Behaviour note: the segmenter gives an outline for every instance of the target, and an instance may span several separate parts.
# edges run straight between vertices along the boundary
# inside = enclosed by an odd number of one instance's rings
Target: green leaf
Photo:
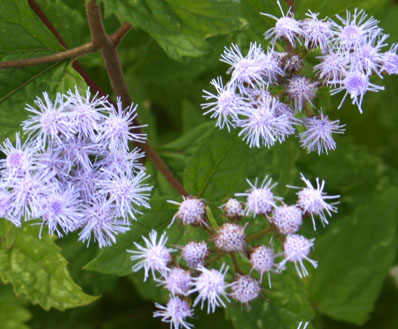
[[[27,329],[29,328],[24,324],[31,318],[31,314],[15,296],[11,288],[11,287],[0,284],[0,321],[2,329]]]
[[[247,171],[249,159],[247,154],[248,146],[242,142],[240,137],[235,133],[229,133],[213,127],[204,137],[189,162],[184,173],[184,186],[190,194],[210,200],[218,199],[219,200],[227,196],[231,196],[236,193],[244,180]]]
[[[53,237],[45,236],[39,239],[39,233],[40,227],[25,225],[21,228],[15,228],[12,224],[2,220],[0,223],[0,277],[3,282],[12,284],[17,295],[24,295],[34,304],[38,304],[47,310],[52,307],[62,310],[69,308],[86,305],[99,298],[87,295],[82,290],[71,278],[67,268],[67,263],[65,259],[62,255],[60,249],[55,243]]]
[[[190,0],[170,0],[166,2],[161,0],[122,0],[117,2],[109,0],[102,0],[105,6],[105,11],[106,15],[115,14],[121,22],[128,21],[135,27],[143,29],[153,37],[170,57],[176,60],[181,60],[183,56],[193,57],[205,54],[210,48],[206,40],[209,37],[230,32],[230,31],[243,28],[246,22],[241,16],[239,2],[234,0],[204,0],[200,1]]]
[[[147,235],[153,228],[159,232],[165,230],[171,219],[176,211],[175,207],[167,202],[168,197],[163,197],[161,198],[151,198],[151,210],[144,210],[144,214],[139,217],[137,222],[133,223],[130,231],[118,237],[117,242],[111,246],[104,249],[100,252],[98,256],[88,263],[84,268],[88,270],[96,271],[107,274],[111,274],[121,276],[125,276],[131,274],[132,272],[131,268],[133,264],[130,259],[130,255],[127,251],[127,249],[134,249],[133,241],[142,244],[142,238],[140,237]]]
[[[26,104],[33,104],[33,100],[46,90],[53,98],[56,92],[63,92],[77,85],[82,89],[87,88],[82,78],[71,66],[68,62],[64,62],[11,69],[0,69],[0,136],[1,140],[14,134],[23,119],[27,118],[28,112],[24,110]],[[1,4],[0,21],[0,60],[2,61],[33,58],[51,54],[62,50],[57,40],[31,10],[26,1],[19,1],[3,0]]]
[[[390,188],[375,197],[372,202],[361,204],[352,216],[342,218],[331,225],[327,233],[316,242],[315,252],[320,262],[319,268],[314,273],[310,287],[311,297],[317,310],[336,319],[354,323],[360,325],[366,321],[373,308],[374,303],[381,289],[382,284],[395,257],[397,248],[397,223],[396,219],[398,194],[396,189]]]
[[[310,321],[314,316],[314,311],[311,306],[305,287],[302,282],[298,277],[294,269],[289,269],[278,275],[272,275],[272,288],[265,293],[266,300],[258,299],[250,304],[250,310],[247,310],[238,303],[229,304],[226,311],[227,318],[232,321],[236,329],[244,328],[247,329],[266,329],[270,328],[275,329],[286,329],[297,328],[300,321]]]

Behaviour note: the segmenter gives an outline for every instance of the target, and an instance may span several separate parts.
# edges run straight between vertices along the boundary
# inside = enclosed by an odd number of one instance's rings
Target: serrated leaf
[[[244,328],[247,329],[286,329],[297,328],[300,321],[310,321],[314,316],[314,311],[309,301],[308,294],[303,283],[298,277],[294,270],[289,269],[278,275],[272,275],[272,288],[265,293],[265,300],[259,298],[250,304],[250,310],[245,309],[238,302],[227,306],[226,315],[233,323],[236,329]]]
[[[55,92],[62,92],[72,88],[76,85],[83,89],[87,86],[82,78],[71,66],[68,62],[64,62],[11,69],[0,69],[0,139],[11,136],[19,128],[20,122],[28,116],[28,112],[24,110],[27,103],[32,104],[34,99],[45,91],[55,97]],[[1,4],[0,19],[0,60],[2,61],[33,58],[51,54],[62,50],[58,42],[51,33],[31,10],[26,1],[19,1],[3,0]]]
[[[25,323],[31,318],[31,314],[15,296],[10,286],[5,286],[0,283],[0,321],[2,329],[30,329]]]
[[[134,249],[133,241],[142,244],[141,236],[149,234],[148,233],[153,229],[161,232],[166,229],[176,211],[175,207],[167,202],[168,197],[163,197],[159,198],[151,198],[151,209],[145,210],[143,215],[139,216],[138,221],[133,223],[130,231],[118,237],[117,242],[111,246],[102,250],[101,251],[98,256],[88,263],[84,268],[88,270],[96,271],[107,274],[111,274],[121,276],[125,276],[131,274],[132,272],[131,268],[133,264],[130,259],[130,255],[127,251],[127,249]]]
[[[12,284],[17,295],[24,295],[34,304],[38,304],[42,307],[47,310],[53,307],[60,310],[86,305],[96,300],[98,297],[86,295],[82,290],[71,278],[67,268],[67,263],[65,259],[62,255],[59,247],[54,243],[54,237],[46,236],[39,240],[39,226],[34,227],[27,225],[17,229],[3,219],[0,223],[0,277],[3,282]]]
[[[105,6],[105,11],[107,15],[114,13],[121,21],[129,21],[134,26],[142,29],[149,33],[159,44],[172,59],[179,60],[186,56],[191,57],[199,56],[205,54],[210,48],[206,40],[208,37],[230,32],[230,31],[243,28],[246,22],[241,16],[239,2],[234,0],[205,0],[201,1],[187,0],[183,1],[179,0],[170,0],[166,2],[159,0],[141,0],[137,1],[129,0],[123,0],[116,2],[108,0],[102,0]]]
[[[184,185],[188,192],[195,196],[202,197],[208,200],[219,200],[227,196],[231,196],[237,192],[239,186],[241,186],[247,171],[249,159],[248,154],[248,148],[235,133],[230,133],[213,128],[204,136],[189,162],[184,173]]]
[[[316,242],[315,252],[320,262],[319,268],[314,272],[310,287],[311,297],[317,310],[336,319],[354,323],[360,325],[366,321],[373,308],[374,303],[381,289],[382,284],[395,257],[397,248],[397,223],[396,219],[398,194],[396,189],[391,188],[376,196],[372,202],[359,205],[354,214],[349,217],[343,217],[331,225],[327,233]]]

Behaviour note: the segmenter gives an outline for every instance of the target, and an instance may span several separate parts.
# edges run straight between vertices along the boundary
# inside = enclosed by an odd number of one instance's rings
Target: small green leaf
[[[71,278],[67,268],[67,263],[65,259],[62,255],[60,249],[55,243],[53,237],[45,236],[39,239],[39,233],[40,227],[37,226],[25,225],[21,228],[17,228],[3,219],[0,223],[0,277],[3,282],[12,284],[17,295],[24,295],[34,304],[38,304],[47,310],[52,307],[62,310],[69,308],[86,305],[96,300],[98,297],[86,295],[82,290]]]
[[[2,329],[30,329],[24,324],[31,318],[31,314],[15,296],[10,286],[5,286],[0,283],[0,321]]]
[[[319,267],[312,277],[310,288],[311,296],[317,310],[336,319],[354,323],[360,326],[367,320],[382,286],[384,280],[396,254],[397,246],[397,223],[396,219],[398,194],[396,189],[390,188],[375,197],[372,202],[360,205],[352,216],[342,218],[331,225],[327,233],[316,242],[315,253],[320,261]]]

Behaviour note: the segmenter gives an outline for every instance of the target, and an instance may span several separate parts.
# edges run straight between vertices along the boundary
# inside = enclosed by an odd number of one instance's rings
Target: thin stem
[[[120,96],[124,104],[131,104],[132,100],[122,68],[118,52],[116,46],[114,46],[107,35],[103,24],[100,7],[98,5],[95,0],[90,0],[86,5],[87,16],[93,44],[100,48],[112,87],[116,96]],[[147,156],[153,161],[156,166],[177,192],[183,195],[188,195],[188,193],[180,182],[171,171],[156,152],[150,145],[149,143],[141,144],[142,149],[146,152]],[[136,119],[134,124],[139,125],[138,121]]]
[[[239,274],[243,274],[243,273],[239,266],[238,262],[234,253],[231,253],[229,254],[232,260],[235,272]]]
[[[261,231],[251,235],[246,238],[247,243],[248,242],[252,242],[256,240],[261,238],[274,230],[273,226],[271,225],[265,229]]]
[[[62,52],[41,57],[19,60],[8,61],[4,62],[0,62],[0,69],[11,68],[24,67],[41,64],[73,59],[99,50],[98,46],[96,46],[91,40],[90,42],[78,47],[71,49],[66,50]],[[109,39],[113,46],[117,46],[121,40],[131,27],[130,23],[124,23]]]

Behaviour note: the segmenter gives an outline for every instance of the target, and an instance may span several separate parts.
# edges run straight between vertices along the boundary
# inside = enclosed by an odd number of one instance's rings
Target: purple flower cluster
[[[342,134],[345,130],[338,120],[333,121],[321,111],[317,111],[314,104],[319,88],[325,87],[330,89],[331,94],[344,93],[339,109],[347,97],[362,111],[363,97],[367,91],[378,91],[384,88],[369,81],[373,75],[383,79],[383,74],[398,74],[398,64],[397,45],[393,45],[386,53],[381,50],[388,45],[385,41],[388,37],[378,25],[378,21],[369,16],[362,10],[355,9],[353,13],[347,11],[345,18],[338,16],[336,21],[329,18],[318,19],[319,14],[309,11],[304,20],[296,20],[290,9],[285,14],[278,0],[282,18],[269,14],[262,14],[276,21],[275,26],[265,33],[265,38],[270,40],[270,46],[266,51],[258,43],[251,43],[248,52],[245,56],[236,44],[226,48],[220,59],[229,65],[227,72],[230,77],[226,83],[219,77],[211,81],[216,93],[205,91],[203,96],[206,101],[202,105],[205,114],[217,119],[216,126],[222,129],[226,127],[228,131],[235,128],[240,130],[239,134],[250,147],[273,146],[276,142],[283,143],[289,135],[296,134],[296,126],[304,126],[304,132],[298,134],[301,146],[309,152],[326,153],[337,148],[332,134]],[[306,55],[312,51],[316,53],[319,63],[315,65],[305,62]],[[285,41],[286,52],[279,52],[274,49],[278,41]],[[304,64],[312,67],[312,73],[305,77],[301,70]]]
[[[304,262],[309,262],[315,269],[318,262],[308,257],[314,245],[314,239],[309,239],[297,233],[306,216],[310,217],[316,230],[316,217],[324,227],[328,222],[326,216],[331,216],[333,212],[337,212],[336,202],[328,202],[340,196],[328,196],[324,191],[325,182],[316,179],[316,188],[301,174],[301,178],[305,185],[301,188],[289,186],[298,190],[296,205],[286,205],[280,197],[274,195],[273,189],[278,183],[272,183],[272,179],[266,176],[260,185],[257,179],[252,183],[248,180],[250,189],[243,193],[235,193],[237,198],[245,198],[243,202],[235,198],[230,199],[220,207],[223,213],[223,224],[217,224],[222,220],[208,220],[213,216],[205,200],[192,197],[184,197],[182,202],[168,201],[178,206],[178,210],[171,220],[172,225],[177,221],[180,225],[191,226],[202,229],[210,235],[206,241],[190,241],[185,246],[167,247],[167,231],[160,235],[153,229],[149,234],[149,238],[142,236],[144,245],[134,242],[135,248],[128,251],[134,264],[132,268],[134,272],[144,269],[144,282],[151,275],[155,281],[169,292],[170,300],[166,306],[155,304],[158,309],[153,315],[161,318],[165,322],[169,322],[172,328],[193,328],[188,319],[194,315],[193,307],[199,304],[201,309],[206,308],[208,313],[215,312],[217,307],[225,307],[232,300],[246,305],[266,292],[263,286],[263,276],[267,274],[269,290],[271,287],[271,273],[278,274],[284,271],[289,263],[293,263],[300,278],[309,275]],[[251,235],[247,233],[255,219],[261,221],[264,226],[264,230]],[[250,264],[250,269],[246,273],[238,266],[243,263]],[[235,266],[225,265],[229,260]]]
[[[22,129],[27,136],[24,142],[17,132],[14,144],[7,138],[0,148],[5,157],[0,160],[0,217],[6,218],[17,226],[21,226],[23,221],[41,225],[41,230],[46,226],[50,234],[56,234],[60,237],[73,231],[80,230],[79,240],[90,243],[92,236],[101,248],[114,243],[117,234],[130,230],[130,218],[136,219],[136,215],[141,213],[139,207],[147,208],[151,187],[144,183],[148,176],[139,160],[145,155],[137,148],[129,150],[129,142],[145,142],[145,134],[132,132],[140,126],[134,126],[133,121],[136,116],[136,106],[131,105],[124,109],[119,98],[115,107],[104,97],[92,96],[89,90],[82,96],[77,89],[73,91],[68,91],[66,95],[58,93],[53,101],[47,93],[34,101],[34,106],[27,105],[26,110],[30,112],[29,118],[22,122]]]

